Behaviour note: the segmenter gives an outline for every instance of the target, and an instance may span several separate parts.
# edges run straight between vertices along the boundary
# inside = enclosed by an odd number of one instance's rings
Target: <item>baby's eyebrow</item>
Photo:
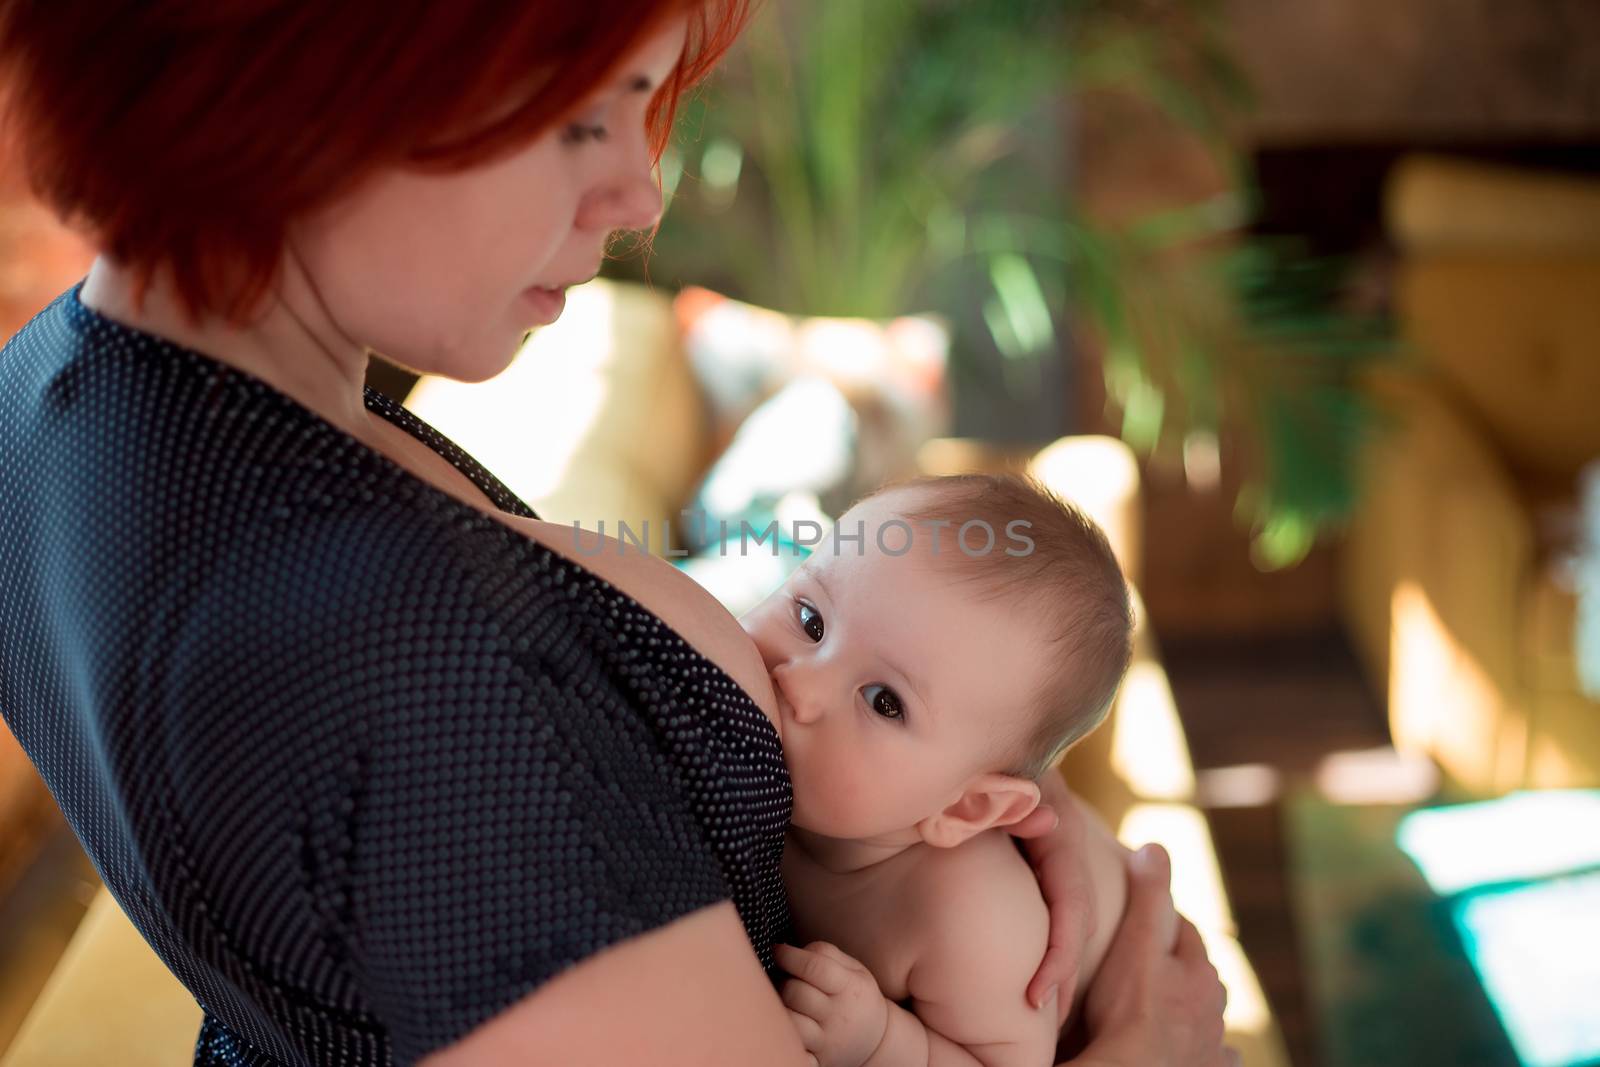
[[[800,566],[797,573],[807,580],[813,581],[820,587],[830,600],[834,599],[832,591],[822,577],[821,569],[812,567],[807,563]]]

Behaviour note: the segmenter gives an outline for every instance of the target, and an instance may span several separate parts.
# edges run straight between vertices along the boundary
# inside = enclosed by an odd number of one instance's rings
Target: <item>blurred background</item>
[[[1296,0],[771,0],[721,72],[685,109],[662,170],[669,208],[651,249],[627,242],[499,377],[475,386],[416,376],[375,356],[368,379],[453,438],[548,518],[637,537],[743,612],[804,558],[805,545],[736,550],[738,523],[829,523],[857,496],[890,477],[978,469],[1027,469],[1101,519],[1139,596],[1139,648],[1111,721],[1066,757],[1062,772],[1131,846],[1158,839],[1173,853],[1177,904],[1196,922],[1229,989],[1229,1038],[1255,1066],[1600,1064],[1600,268],[1600,6],[1589,0]],[[101,1062],[95,1049],[184,1063],[198,1019],[118,918],[50,799],[9,737],[0,736],[0,1047],[14,1064]],[[26,196],[15,159],[0,164],[0,330],[7,336],[87,269],[89,251]],[[123,1003],[135,969],[149,977],[153,1005]]]

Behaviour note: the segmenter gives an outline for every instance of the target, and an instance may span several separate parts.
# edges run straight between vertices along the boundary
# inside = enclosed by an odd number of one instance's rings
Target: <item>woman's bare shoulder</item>
[[[758,649],[732,613],[688,574],[660,558],[610,536],[544,520],[503,516],[513,527],[609,583],[660,618],[694,648],[728,674],[777,725],[776,700]]]

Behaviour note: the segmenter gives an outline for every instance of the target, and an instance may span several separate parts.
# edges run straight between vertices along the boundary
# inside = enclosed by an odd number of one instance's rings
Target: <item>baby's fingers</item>
[[[801,1038],[806,1051],[813,1053],[820,1051],[823,1033],[820,1024],[810,1016],[791,1009],[787,1009],[790,1018]]]
[[[832,943],[821,941],[813,941],[806,946],[805,950],[834,960],[848,969],[865,972],[867,967]]]
[[[780,997],[786,1007],[792,1012],[807,1016],[811,1019],[819,1022],[829,1017],[829,999],[827,995],[803,980],[791,979],[784,983],[780,992]]]
[[[819,951],[780,944],[774,947],[774,956],[778,963],[793,976],[806,982],[825,993],[834,994],[843,992],[849,985],[848,967],[837,958]],[[843,956],[843,953],[829,945],[824,947]]]

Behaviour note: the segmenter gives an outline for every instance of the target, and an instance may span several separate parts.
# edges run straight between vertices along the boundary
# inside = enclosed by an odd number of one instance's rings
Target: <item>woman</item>
[[[17,334],[1,357],[0,705],[122,906],[206,1011],[196,1063],[805,1063],[770,980],[788,919],[777,868],[790,797],[766,676],[730,617],[676,570],[638,555],[584,554],[448,440],[362,384],[369,348],[418,371],[483,381],[507,365],[525,330],[559,316],[562,288],[594,276],[613,231],[650,229],[662,211],[655,169],[679,94],[709,71],[749,17],[742,0],[653,0],[329,4],[196,0],[120,5],[4,0],[0,25],[14,124],[39,193],[88,232],[101,252],[88,277]],[[1089,1014],[1086,1062],[1203,1064],[1220,1060],[1220,988],[1191,928],[1172,912],[1159,854],[1143,875]],[[1066,820],[1034,847],[1057,929],[1037,983],[1070,980],[1084,910],[1070,854],[1081,814],[1062,787],[1051,798]]]

